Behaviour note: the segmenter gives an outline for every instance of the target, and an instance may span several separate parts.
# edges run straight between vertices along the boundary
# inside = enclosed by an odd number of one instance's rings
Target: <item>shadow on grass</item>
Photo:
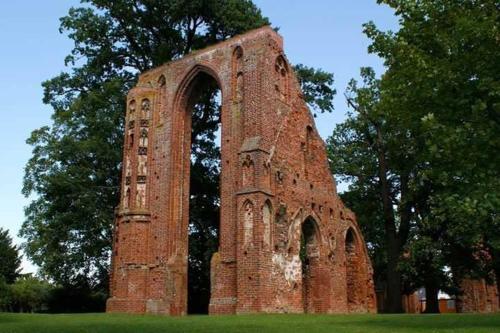
[[[342,322],[343,326],[357,328],[367,327],[395,332],[414,331],[420,331],[424,330],[432,332],[454,332],[459,329],[464,331],[477,332],[483,332],[486,330],[489,332],[500,332],[500,315],[496,314],[447,314],[425,315],[406,315],[377,315],[371,318],[375,320],[360,319],[352,320],[347,320]]]

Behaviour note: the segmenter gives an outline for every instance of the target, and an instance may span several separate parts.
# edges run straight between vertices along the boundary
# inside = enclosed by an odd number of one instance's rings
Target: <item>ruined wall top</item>
[[[283,51],[283,37],[279,34],[270,26],[263,26],[263,27],[248,31],[248,32],[232,37],[226,40],[204,48],[203,49],[195,50],[180,58],[165,63],[159,66],[144,72],[140,74],[137,86],[150,85],[156,85],[157,78],[171,65],[185,62],[189,62],[194,59],[199,58],[203,58],[210,59],[212,54],[219,52],[225,49],[231,49],[236,46],[241,45],[249,41],[253,41],[263,39],[268,39],[271,46],[278,50]]]

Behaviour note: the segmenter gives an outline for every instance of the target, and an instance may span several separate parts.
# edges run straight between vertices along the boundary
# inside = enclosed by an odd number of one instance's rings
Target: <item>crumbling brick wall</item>
[[[461,295],[458,295],[456,304],[457,312],[468,313],[472,313],[476,312],[481,313],[490,313],[499,311],[499,296],[496,283],[487,283],[487,281],[483,279],[463,279],[461,283]]]
[[[187,276],[191,115],[189,111],[189,101],[200,75],[209,75],[216,80],[222,92],[221,177],[221,211],[219,252],[212,257],[210,314],[270,312],[319,313],[373,312],[376,308],[371,266],[364,241],[352,212],[345,207],[337,194],[335,183],[329,170],[325,146],[316,129],[313,118],[304,100],[297,80],[283,52],[282,38],[269,27],[264,27],[196,52],[142,74],[137,85],[128,95],[123,169],[122,198],[117,211],[112,258],[111,295],[106,306],[109,312],[155,313],[176,315],[187,313]],[[301,256],[301,240],[305,246]]]

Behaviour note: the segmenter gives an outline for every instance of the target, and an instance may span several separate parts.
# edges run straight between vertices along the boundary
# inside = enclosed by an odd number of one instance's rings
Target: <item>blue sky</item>
[[[54,0],[50,1],[26,0],[3,2],[0,11],[0,102],[0,113],[4,125],[0,133],[0,149],[3,157],[0,164],[0,173],[3,177],[0,187],[0,227],[9,230],[17,245],[23,241],[16,236],[24,219],[23,209],[29,202],[21,193],[24,166],[31,155],[31,148],[25,142],[33,129],[50,124],[51,109],[42,103],[42,82],[65,70],[64,58],[72,49],[72,42],[58,31],[60,17],[65,15],[70,7],[78,5],[79,1],[67,0]],[[321,68],[335,74],[335,87],[338,92],[335,102],[334,114],[320,115],[316,120],[318,130],[324,139],[330,135],[336,123],[345,119],[346,107],[342,94],[350,78],[357,77],[361,66],[373,66],[379,74],[383,72],[382,62],[376,56],[367,54],[368,39],[362,34],[362,24],[372,19],[382,29],[397,30],[397,21],[389,7],[377,5],[375,0],[254,0],[265,16],[269,17],[273,25],[279,27],[285,42],[285,51],[290,62]],[[22,266],[25,272],[35,271],[35,267],[25,259]]]

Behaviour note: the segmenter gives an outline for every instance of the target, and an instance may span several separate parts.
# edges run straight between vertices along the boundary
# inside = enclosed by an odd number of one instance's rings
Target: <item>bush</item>
[[[52,287],[48,282],[39,279],[30,275],[27,275],[17,279],[15,283],[10,286],[11,292],[11,310],[18,312],[39,312],[47,310],[47,303]]]
[[[6,283],[4,278],[0,276],[0,311],[3,312],[7,311],[11,311],[12,299],[11,286]]]

